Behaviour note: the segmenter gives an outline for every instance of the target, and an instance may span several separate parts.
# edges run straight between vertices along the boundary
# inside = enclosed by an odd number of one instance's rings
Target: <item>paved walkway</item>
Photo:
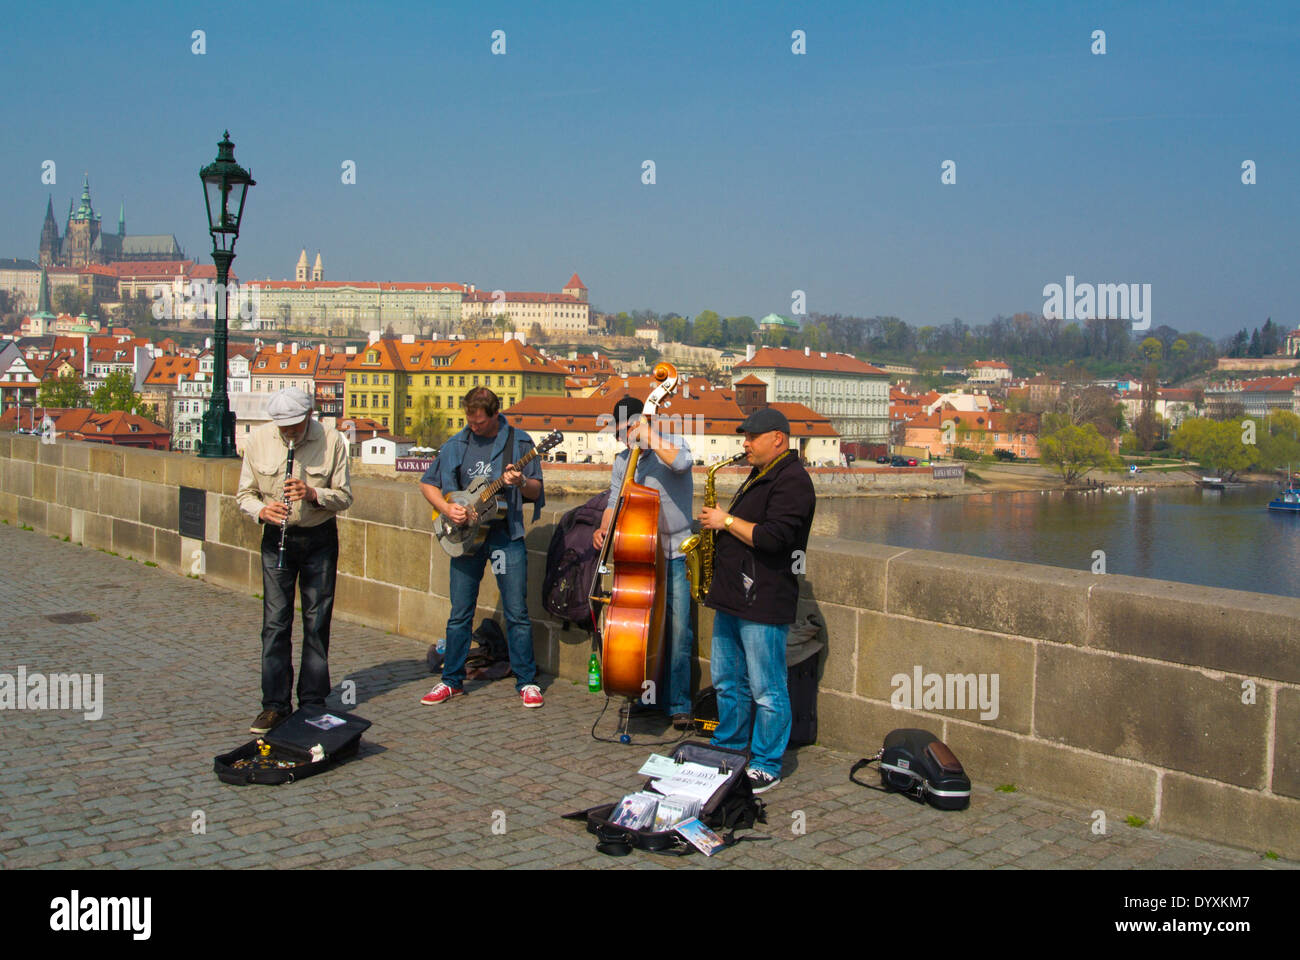
[[[333,706],[344,679],[356,682],[356,712],[373,722],[358,759],[314,778],[283,787],[231,787],[212,774],[212,757],[248,740],[247,725],[259,708],[260,600],[9,525],[0,527],[0,673],[103,673],[104,715],[93,721],[72,710],[0,711],[0,867],[526,867],[682,869],[962,867],[1165,868],[1292,867],[1242,850],[1110,823],[1108,836],[1093,836],[1089,811],[1021,794],[1002,794],[979,782],[969,811],[945,814],[847,782],[852,756],[810,746],[787,757],[786,782],[766,795],[769,822],[752,833],[771,839],[741,845],[715,856],[609,858],[594,852],[594,839],[559,814],[617,798],[638,785],[637,768],[651,750],[649,730],[632,746],[593,741],[589,733],[603,699],[568,681],[544,677],[546,707],[523,710],[508,679],[484,686],[443,707],[422,707],[417,700],[431,686],[422,643],[337,620],[332,638]],[[49,618],[82,612],[96,615],[86,622],[60,623]],[[612,708],[599,732],[613,734]]]

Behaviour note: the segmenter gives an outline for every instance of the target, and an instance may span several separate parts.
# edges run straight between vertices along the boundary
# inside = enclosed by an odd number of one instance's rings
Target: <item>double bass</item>
[[[658,491],[634,481],[641,447],[633,445],[589,596],[596,633],[600,640],[602,680],[606,695],[620,695],[632,699],[644,696],[646,680],[654,681],[659,671],[666,598],[666,546],[659,532],[660,501]],[[654,369],[654,377],[659,383],[645,400],[642,414],[648,420],[678,386],[678,372],[672,364],[661,361]]]

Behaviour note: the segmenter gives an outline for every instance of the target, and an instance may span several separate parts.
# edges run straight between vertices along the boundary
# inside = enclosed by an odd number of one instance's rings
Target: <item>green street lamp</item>
[[[248,187],[255,185],[250,173],[235,162],[232,143],[227,130],[218,146],[217,158],[199,172],[204,185],[208,222],[213,241],[213,257],[216,268],[214,363],[212,396],[203,420],[199,456],[211,458],[232,458],[237,456],[235,437],[235,415],[229,408],[227,388],[227,303],[226,288]]]

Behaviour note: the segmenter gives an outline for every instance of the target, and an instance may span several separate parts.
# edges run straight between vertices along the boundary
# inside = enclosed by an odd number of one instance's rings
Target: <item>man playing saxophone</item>
[[[643,402],[627,395],[619,400],[613,413],[616,432],[627,448],[617,453],[611,477],[610,502],[593,537],[594,547],[601,549],[607,536],[633,443],[655,455],[638,457],[636,481],[660,492],[659,533],[665,545],[667,594],[666,602],[663,671],[645,700],[669,715],[676,729],[689,729],[692,721],[691,661],[694,655],[694,637],[690,619],[690,591],[681,544],[691,533],[693,492],[691,450],[683,437],[673,433],[661,433],[656,424],[647,422],[641,415]]]

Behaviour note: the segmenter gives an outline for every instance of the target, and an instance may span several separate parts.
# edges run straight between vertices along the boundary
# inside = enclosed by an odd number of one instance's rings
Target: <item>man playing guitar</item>
[[[534,446],[529,434],[511,427],[500,413],[499,398],[485,386],[471,389],[463,399],[466,427],[445,443],[419,483],[423,494],[433,508],[456,524],[478,522],[469,509],[444,499],[444,491],[462,490],[478,477],[501,477],[506,485],[501,495],[507,502],[506,517],[492,522],[484,545],[476,552],[451,558],[449,575],[450,613],[446,628],[446,657],[441,680],[420,702],[439,705],[462,694],[472,626],[484,565],[491,559],[504,608],[511,665],[524,707],[536,708],[544,705],[540,689],[534,682],[536,671],[531,623],[527,607],[527,554],[525,549],[522,501],[533,502],[535,522],[545,501],[540,462],[534,457],[521,472],[514,464]]]

